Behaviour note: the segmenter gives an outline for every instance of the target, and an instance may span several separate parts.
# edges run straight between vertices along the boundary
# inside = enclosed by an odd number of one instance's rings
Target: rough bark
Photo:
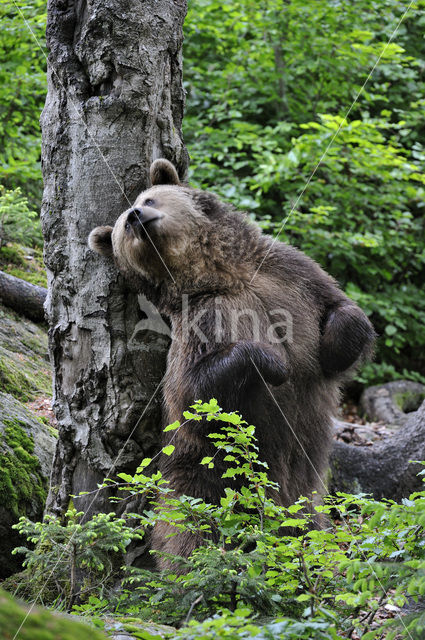
[[[137,326],[143,316],[134,293],[126,292],[114,266],[87,248],[87,236],[95,225],[113,224],[118,216],[147,185],[149,165],[155,157],[167,157],[175,163],[183,178],[187,167],[187,153],[180,138],[184,101],[181,58],[182,26],[186,10],[186,0],[49,0],[47,38],[49,51],[48,94],[42,117],[44,194],[42,216],[45,241],[45,260],[49,281],[47,308],[51,357],[54,369],[54,408],[61,429],[54,462],[48,509],[61,514],[68,505],[70,494],[93,490],[106,475],[118,470],[134,470],[138,462],[156,448],[159,434],[160,391],[155,392],[164,372],[167,340],[160,336],[147,342]],[[100,492],[93,506],[94,510],[112,509],[105,492]],[[92,495],[77,499],[76,507],[88,512],[93,499]]]
[[[425,401],[418,410],[408,415],[405,421],[395,433],[370,447],[358,447],[335,441],[331,457],[331,480],[329,488],[330,493],[338,491],[371,493],[377,499],[387,498],[399,500],[413,492],[422,489],[422,479],[416,475],[424,467],[414,462],[425,460]]]
[[[46,298],[47,292],[45,288],[31,284],[21,279],[0,271],[0,302],[22,315],[36,322],[40,322],[44,320],[44,302]]]

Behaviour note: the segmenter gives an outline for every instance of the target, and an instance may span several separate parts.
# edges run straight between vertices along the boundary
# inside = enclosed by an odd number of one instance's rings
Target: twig
[[[192,603],[189,610],[187,615],[185,619],[185,624],[187,624],[189,622],[192,612],[194,608],[203,598],[203,594],[202,594],[196,598]]]
[[[381,594],[380,600],[379,598],[378,604],[375,610],[372,611],[369,615],[366,621],[366,625],[364,631],[364,633],[366,633],[370,627],[372,623],[375,616],[383,602],[386,599],[387,595],[385,591]]]

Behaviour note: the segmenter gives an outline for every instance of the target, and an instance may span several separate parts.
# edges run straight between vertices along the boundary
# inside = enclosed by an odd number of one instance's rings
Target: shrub
[[[401,618],[399,608],[405,602],[407,593],[416,600],[425,590],[424,561],[425,491],[414,494],[400,504],[389,501],[375,501],[367,496],[343,494],[326,498],[324,505],[314,507],[304,498],[287,508],[276,505],[272,498],[274,486],[268,479],[266,465],[259,460],[254,427],[245,423],[237,413],[224,413],[213,400],[209,403],[195,403],[193,411],[185,413],[185,419],[214,421],[219,428],[209,434],[216,448],[224,454],[229,466],[223,477],[243,477],[241,490],[228,488],[218,506],[188,496],[174,497],[158,471],[150,477],[143,473],[152,460],[144,459],[135,476],[120,474],[122,490],[152,495],[155,485],[158,496],[155,510],[148,510],[142,517],[132,514],[145,528],[161,520],[174,524],[176,531],[191,531],[203,537],[205,543],[186,558],[167,556],[176,567],[157,574],[130,568],[125,583],[132,586],[120,599],[118,609],[173,624],[194,618],[198,621],[178,632],[181,638],[247,637],[306,638],[348,638],[354,631],[366,640],[380,635],[383,624],[374,619],[385,605],[399,612],[397,619],[389,622],[388,638],[392,637],[391,626],[398,622],[400,635],[421,638],[425,617]],[[312,525],[313,518],[329,518],[338,513],[338,524],[317,530]],[[262,626],[259,621],[265,617],[276,619],[271,625]],[[201,463],[213,468],[215,458],[207,457]],[[184,424],[174,423],[168,430],[184,428]],[[166,448],[166,455],[172,455],[172,444]]]
[[[22,195],[20,188],[12,190],[7,190],[4,186],[0,185],[0,249],[7,242],[20,242],[29,245],[42,245],[42,239],[40,223],[37,213],[29,209],[27,198]]]
[[[107,588],[117,570],[117,560],[119,553],[123,553],[132,539],[138,535],[127,527],[124,520],[116,517],[114,513],[104,514],[97,514],[90,519],[83,520],[84,514],[71,507],[65,514],[63,524],[58,517],[47,514],[41,522],[34,522],[22,516],[17,524],[13,525],[34,547],[17,547],[12,553],[24,554],[25,558],[23,565],[27,570],[26,577],[38,584],[42,589],[41,594],[47,589],[49,599],[53,597],[60,608],[70,610],[75,601],[83,599],[93,591]],[[81,582],[83,574],[85,582]]]
[[[322,506],[313,506],[304,498],[287,508],[276,505],[272,498],[274,486],[267,478],[267,466],[259,460],[254,427],[245,423],[237,413],[224,413],[213,399],[208,403],[197,402],[185,415],[186,420],[214,422],[216,426],[208,436],[230,465],[223,475],[230,479],[240,476],[244,481],[240,489],[228,488],[218,506],[189,496],[175,497],[159,471],[147,476],[146,471],[153,460],[145,458],[133,476],[121,473],[113,485],[128,496],[140,493],[154,502],[143,514],[126,514],[127,522],[112,515],[99,514],[83,522],[81,514],[70,508],[64,526],[52,515],[36,525],[23,518],[16,527],[36,545],[35,550],[20,548],[15,551],[25,553],[27,566],[36,579],[49,577],[50,587],[59,589],[60,602],[69,608],[76,594],[73,572],[79,567],[88,571],[84,593],[88,604],[75,607],[75,612],[91,615],[114,611],[114,615],[182,625],[180,630],[169,635],[183,639],[244,638],[292,640],[298,638],[339,640],[356,636],[368,640],[379,637],[421,639],[425,628],[425,613],[401,617],[401,608],[408,596],[416,602],[425,592],[425,491],[415,493],[398,504],[389,500],[377,501],[367,496],[343,494],[327,498]],[[132,538],[141,536],[140,526],[150,527],[161,519],[174,524],[176,531],[191,531],[203,537],[203,543],[188,559],[167,555],[175,567],[159,573],[129,568],[120,593],[99,595],[98,579],[102,583],[110,577],[113,564],[108,554],[123,551]],[[396,618],[383,621],[381,616],[384,605],[396,612]],[[312,518],[329,518],[323,529],[312,528]],[[205,457],[201,464],[214,468],[214,457]],[[173,423],[166,430],[184,429],[185,423]],[[173,455],[171,443],[162,450],[165,455]],[[143,631],[145,640],[153,640],[156,636]],[[331,524],[330,515],[338,516],[336,523]]]

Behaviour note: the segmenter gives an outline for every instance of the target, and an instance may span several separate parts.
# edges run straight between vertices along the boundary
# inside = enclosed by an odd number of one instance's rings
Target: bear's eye
[[[143,204],[146,206],[153,206],[155,205],[155,201],[152,199],[149,198],[145,200]]]

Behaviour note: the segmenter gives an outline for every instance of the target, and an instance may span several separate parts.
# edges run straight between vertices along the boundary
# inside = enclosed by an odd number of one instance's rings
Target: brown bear
[[[331,436],[331,418],[337,404],[339,387],[356,365],[371,352],[375,332],[364,313],[341,291],[336,283],[319,265],[295,248],[262,233],[246,214],[237,211],[214,195],[182,184],[173,165],[160,158],[151,165],[151,188],[140,194],[133,207],[119,217],[114,227],[98,227],[91,232],[88,245],[100,254],[113,256],[118,268],[171,321],[172,337],[164,385],[165,424],[180,420],[183,412],[197,399],[207,401],[214,397],[225,411],[238,410],[249,424],[255,425],[260,459],[268,463],[270,478],[281,487],[276,498],[284,506],[323,488],[322,475],[327,465]],[[214,471],[199,465],[202,458],[214,453],[207,435],[210,424],[195,422],[179,430],[174,440],[175,452],[162,460],[162,472],[175,492],[218,502],[226,486],[222,476],[225,464],[216,459]],[[171,527],[161,523],[154,529],[153,548],[185,556],[189,555],[198,542],[193,536],[182,534],[170,537]]]

